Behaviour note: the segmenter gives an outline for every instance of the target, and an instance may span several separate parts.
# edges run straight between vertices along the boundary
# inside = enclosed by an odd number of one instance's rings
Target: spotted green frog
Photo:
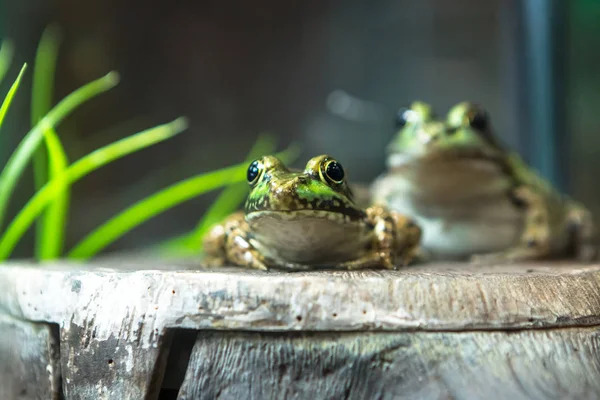
[[[476,262],[524,261],[573,255],[583,261],[597,259],[596,232],[590,213],[584,206],[562,195],[528,167],[517,154],[506,149],[493,134],[488,112],[473,103],[463,102],[452,107],[445,120],[436,118],[430,105],[415,101],[410,108],[399,110],[396,122],[398,133],[388,147],[387,172],[378,178],[372,186],[373,203],[386,205],[395,211],[414,217],[423,230],[422,248],[431,259],[470,259]]]
[[[276,157],[266,156],[251,163],[247,171],[247,178],[250,188],[244,211],[234,213],[223,222],[214,226],[204,239],[205,260],[208,265],[234,264],[239,266],[263,270],[270,268],[297,270],[306,270],[324,267],[335,267],[345,269],[379,268],[390,268],[409,264],[417,252],[421,230],[411,219],[380,206],[363,209],[355,204],[342,165],[330,156],[322,155],[310,159],[303,172],[290,170]]]

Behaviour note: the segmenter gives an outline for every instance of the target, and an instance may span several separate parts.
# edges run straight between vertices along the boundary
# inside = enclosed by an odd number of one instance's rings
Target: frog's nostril
[[[307,184],[309,182],[308,181],[307,177],[303,176],[298,176],[300,177],[296,177],[293,181],[290,182],[290,189],[294,190],[295,191],[299,186],[303,186]]]
[[[271,185],[271,196],[275,198],[282,198],[288,196],[296,190],[297,185],[295,181],[288,181],[290,182],[275,184]]]

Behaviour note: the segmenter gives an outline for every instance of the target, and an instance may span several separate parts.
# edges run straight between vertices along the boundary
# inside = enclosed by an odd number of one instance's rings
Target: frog
[[[385,205],[392,210],[413,217],[423,230],[421,247],[428,260],[469,261],[476,264],[503,263],[514,263],[557,258],[590,262],[598,259],[598,235],[592,214],[584,205],[559,191],[524,161],[522,157],[501,141],[494,131],[489,112],[476,102],[463,101],[452,106],[445,117],[437,117],[431,105],[421,101],[416,101],[406,107],[399,108],[395,120],[396,133],[386,150],[386,171],[374,180],[371,186],[372,203]]]
[[[394,269],[408,265],[418,256],[421,230],[413,219],[391,211],[380,205],[362,208],[355,204],[345,170],[339,161],[326,154],[310,158],[303,170],[290,169],[277,157],[270,155],[252,161],[248,166],[246,175],[249,191],[243,210],[235,212],[211,228],[203,240],[204,260],[206,267],[230,265],[259,270],[277,269],[281,270],[300,271],[328,268],[351,270],[374,268]]]

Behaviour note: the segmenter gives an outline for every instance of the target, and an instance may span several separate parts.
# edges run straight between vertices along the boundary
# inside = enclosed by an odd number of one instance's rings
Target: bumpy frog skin
[[[388,171],[374,182],[372,189],[374,204],[383,204],[398,212],[414,217],[423,230],[422,248],[433,259],[471,259],[476,262],[524,261],[537,259],[574,256],[585,262],[597,259],[596,233],[590,212],[581,205],[560,194],[528,167],[517,154],[506,151],[492,134],[490,122],[486,112],[474,104],[465,102],[454,105],[444,121],[435,117],[430,106],[421,102],[414,102],[409,109],[400,110],[397,117],[397,135],[388,148]]]
[[[279,159],[269,155],[251,163],[248,169],[248,179],[250,190],[245,206],[245,211],[233,214],[222,223],[213,227],[204,240],[205,259],[206,265],[234,265],[257,269],[278,268],[294,270],[305,270],[324,267],[348,269],[377,268],[393,268],[410,263],[417,251],[421,233],[420,228],[410,219],[379,206],[362,209],[355,205],[342,166],[329,156],[323,155],[310,159],[304,171],[290,171]]]

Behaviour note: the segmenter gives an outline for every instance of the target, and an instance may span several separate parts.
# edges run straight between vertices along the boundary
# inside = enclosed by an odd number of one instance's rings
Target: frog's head
[[[280,160],[273,156],[266,156],[252,162],[249,166],[247,172],[247,179],[250,186],[250,191],[245,205],[246,217],[268,213],[288,214],[291,218],[302,214],[307,217],[340,218],[360,219],[364,216],[363,211],[354,203],[352,193],[347,183],[344,169],[340,163],[328,155],[323,155],[310,159],[303,171],[293,171],[287,168]]]
[[[427,159],[435,156],[448,157],[494,157],[502,151],[492,135],[490,122],[487,112],[475,104],[468,102],[462,102],[452,107],[447,116],[446,120],[436,118],[431,106],[422,102],[413,102],[409,108],[403,108],[398,111],[396,118],[396,128],[398,132],[388,147],[388,166],[392,168],[401,166],[411,161]]]

